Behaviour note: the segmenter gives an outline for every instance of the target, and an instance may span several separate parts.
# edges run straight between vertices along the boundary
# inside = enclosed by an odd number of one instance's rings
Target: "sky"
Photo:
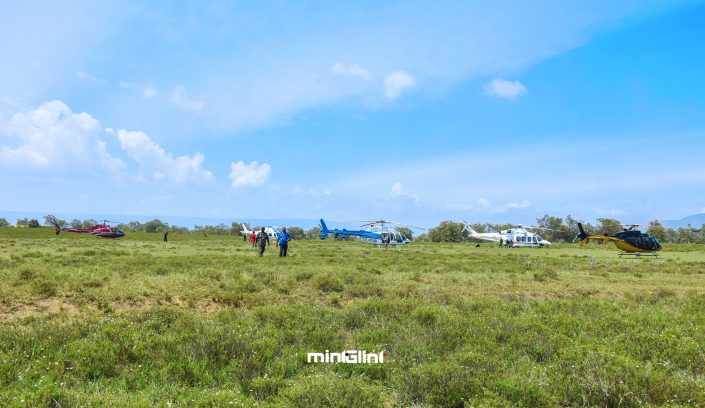
[[[653,219],[676,219],[705,211],[705,3],[701,1],[424,1],[267,1],[28,1],[19,3],[2,0],[0,10],[0,210],[82,214],[166,215],[222,218],[285,218],[349,220],[390,219],[430,227],[443,220],[528,224],[544,214],[575,217],[590,222],[603,217],[643,223]]]

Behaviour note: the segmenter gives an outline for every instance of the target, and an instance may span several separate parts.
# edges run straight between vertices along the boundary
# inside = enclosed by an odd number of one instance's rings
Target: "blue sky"
[[[674,219],[705,211],[705,23],[705,2],[687,1],[383,2],[108,2],[27,2],[0,5],[0,206],[0,211],[144,215],[176,215],[239,219],[264,218],[396,219],[414,224],[432,225],[444,219],[530,223],[545,213],[574,216],[589,221],[605,216],[629,222]]]

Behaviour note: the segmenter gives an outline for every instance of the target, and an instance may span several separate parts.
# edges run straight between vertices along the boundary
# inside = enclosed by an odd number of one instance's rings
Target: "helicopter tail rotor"
[[[576,234],[576,239],[579,238],[581,242],[582,241],[589,237],[589,234],[586,233],[581,223],[579,223],[577,224],[580,232],[577,236]]]
[[[320,239],[324,239],[328,236],[329,232],[329,231],[323,219],[320,219],[321,231],[320,235]]]
[[[51,221],[55,229],[55,234],[58,235],[59,235],[62,229],[55,217],[51,217]]]
[[[462,221],[463,225],[464,225],[462,230],[463,232],[467,231],[470,236],[477,234],[477,233],[470,225],[467,221]]]

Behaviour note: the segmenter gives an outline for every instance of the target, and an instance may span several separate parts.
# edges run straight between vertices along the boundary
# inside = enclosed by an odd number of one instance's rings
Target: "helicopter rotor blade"
[[[416,229],[423,230],[427,230],[427,228],[421,227],[420,227],[406,224],[402,224],[400,225]]]
[[[556,231],[560,231],[555,229],[542,227],[535,226],[521,226],[524,228],[534,229],[545,230]]]
[[[379,225],[383,227],[386,224],[390,224],[422,230],[427,230],[427,228],[425,228],[403,223],[396,221],[382,220],[368,221],[352,221],[355,222],[362,222],[361,227],[372,226]]]

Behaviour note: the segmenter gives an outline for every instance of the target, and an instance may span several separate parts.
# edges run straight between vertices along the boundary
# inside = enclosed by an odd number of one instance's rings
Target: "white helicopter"
[[[244,241],[247,241],[252,233],[258,234],[261,230],[261,227],[255,228],[254,230],[249,230],[245,223],[242,224],[243,229],[241,232]],[[265,232],[270,240],[277,240],[277,232],[281,229],[276,226],[265,226]]]
[[[468,231],[469,237],[499,243],[511,247],[546,247],[551,245],[551,242],[543,238],[536,233],[526,230],[529,229],[546,229],[544,228],[519,225],[510,229],[502,230],[498,232],[482,233],[476,232],[468,223],[464,221],[464,226],[463,231]]]

